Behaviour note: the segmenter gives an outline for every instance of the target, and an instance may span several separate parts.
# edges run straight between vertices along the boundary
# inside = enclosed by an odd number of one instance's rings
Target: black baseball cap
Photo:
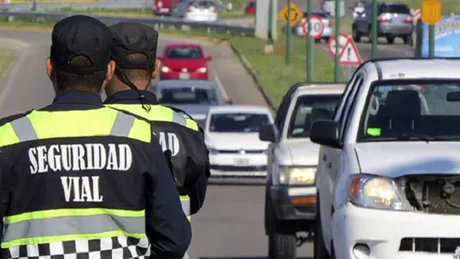
[[[113,43],[112,48],[112,58],[116,63],[118,67],[126,69],[141,69],[145,70],[153,68],[155,63],[158,43],[158,32],[151,27],[143,24],[127,22],[123,22],[110,26],[109,28],[112,34]],[[131,54],[143,54],[147,58],[143,61],[132,62],[127,58]]]
[[[104,23],[92,17],[84,15],[75,15],[61,20],[55,24],[52,33],[52,41],[50,57],[53,62],[55,67],[70,73],[83,74],[89,74],[94,72],[105,71],[110,60],[112,40],[110,31]],[[91,66],[77,66],[71,64],[73,58],[79,56],[85,56],[91,62]]]

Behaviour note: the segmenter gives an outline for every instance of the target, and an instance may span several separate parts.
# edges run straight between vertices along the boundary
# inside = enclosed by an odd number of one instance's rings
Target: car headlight
[[[163,66],[161,69],[163,73],[166,73],[171,71],[171,69],[169,67]]]
[[[219,153],[217,149],[211,148],[208,147],[209,154],[218,154]]]
[[[316,167],[280,167],[279,170],[280,182],[281,184],[292,185],[312,185],[315,183],[316,171]]]
[[[360,207],[367,208],[391,210],[408,211],[412,210],[412,207],[407,200],[401,187],[400,187],[390,178],[366,174],[352,175],[349,180],[348,197],[349,201],[353,204]]]
[[[203,67],[196,70],[198,71],[196,72],[203,73],[207,72],[207,68],[206,67]]]

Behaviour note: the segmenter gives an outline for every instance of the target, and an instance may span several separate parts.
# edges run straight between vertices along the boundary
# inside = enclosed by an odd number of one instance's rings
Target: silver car
[[[174,107],[183,110],[191,116],[201,125],[204,121],[210,107],[215,105],[230,104],[231,102],[225,102],[222,97],[218,87],[214,82],[203,80],[160,80],[154,88],[155,93],[158,99],[160,104]]]
[[[405,44],[412,45],[412,33],[414,28],[412,16],[407,5],[402,3],[378,3],[378,37],[386,37],[388,43],[393,44],[396,37],[401,37]],[[354,20],[352,26],[352,35],[355,42],[360,42],[362,36],[365,36],[369,38],[369,42],[371,42],[372,28],[372,5],[369,4],[365,7],[364,12],[358,13],[358,16]]]
[[[334,30],[333,29],[330,14],[320,10],[312,10],[311,14],[314,15],[321,17],[321,19],[324,25],[324,28],[322,36],[320,39],[316,39],[315,42],[319,43],[323,39],[326,43],[332,35]],[[303,13],[303,17],[292,29],[292,33],[297,36],[301,37],[305,37],[306,35],[304,31],[303,24],[307,22],[306,21],[308,16],[308,12],[304,11]],[[285,32],[286,26],[284,25],[283,29],[282,27],[283,32]]]
[[[218,5],[215,1],[211,0],[186,0],[179,3],[173,11],[172,16],[176,18],[181,18],[187,21],[214,22],[218,20]]]

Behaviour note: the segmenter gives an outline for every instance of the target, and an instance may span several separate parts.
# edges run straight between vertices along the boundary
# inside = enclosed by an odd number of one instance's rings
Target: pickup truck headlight
[[[207,68],[206,67],[203,67],[196,70],[198,71],[196,72],[203,73],[207,72]]]
[[[390,178],[366,174],[352,175],[349,181],[348,198],[351,203],[357,206],[365,208],[406,211],[411,211],[412,207],[406,199],[403,190]]]
[[[292,185],[312,185],[315,183],[316,171],[316,167],[280,167],[279,170],[280,182],[281,184]]]
[[[161,70],[163,73],[167,73],[171,71],[172,70],[168,67],[164,66],[161,68]]]

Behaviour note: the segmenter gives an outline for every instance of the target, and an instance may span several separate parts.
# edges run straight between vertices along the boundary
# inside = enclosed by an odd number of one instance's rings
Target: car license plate
[[[190,78],[190,77],[189,73],[180,73],[179,78],[183,80],[191,79]]]
[[[244,166],[249,164],[249,159],[247,158],[238,158],[234,160],[235,164],[235,165],[240,166]]]

